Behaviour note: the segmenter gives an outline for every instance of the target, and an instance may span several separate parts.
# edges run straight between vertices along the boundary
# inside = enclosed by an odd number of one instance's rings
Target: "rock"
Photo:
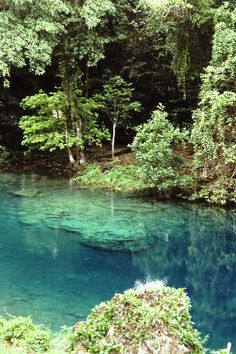
[[[88,317],[86,322],[80,322],[75,325],[73,329],[75,341],[77,336],[77,343],[75,342],[75,352],[90,353],[91,346],[95,352],[100,353],[110,352],[114,353],[161,354],[187,354],[189,353],[202,354],[206,352],[202,345],[199,333],[193,328],[189,311],[190,309],[189,299],[183,289],[176,289],[165,287],[160,289],[159,285],[155,289],[155,282],[151,282],[149,289],[147,286],[141,291],[137,289],[131,289],[122,294],[117,294],[109,301],[96,306]]]
[[[34,189],[23,189],[16,191],[10,193],[13,195],[19,197],[29,198],[38,196],[41,193],[38,190]]]

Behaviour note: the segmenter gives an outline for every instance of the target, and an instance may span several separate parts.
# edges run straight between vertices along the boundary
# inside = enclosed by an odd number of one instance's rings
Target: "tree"
[[[236,201],[235,191],[236,161],[236,91],[235,79],[236,67],[236,9],[232,9],[228,2],[215,11],[215,32],[213,38],[212,58],[210,64],[206,69],[202,77],[202,85],[200,93],[200,100],[198,109],[194,113],[194,122],[191,136],[191,140],[194,145],[194,169],[196,177],[201,179],[206,183],[204,187],[201,187],[195,197],[203,197],[213,202],[224,204],[228,200]]]
[[[115,151],[115,146],[116,130],[117,126],[122,125],[127,125],[131,118],[131,112],[135,112],[140,111],[141,106],[138,101],[132,101],[133,91],[132,85],[128,83],[123,79],[119,76],[113,76],[104,87],[103,94],[98,96],[101,101],[103,106],[103,110],[105,111],[112,123],[112,159],[114,159]]]
[[[131,146],[135,153],[137,159],[140,165],[140,172],[143,179],[152,185],[162,188],[163,187],[168,187],[179,186],[187,182],[186,176],[181,172],[184,166],[184,161],[180,154],[180,149],[178,148],[185,146],[187,138],[187,131],[181,131],[173,126],[167,119],[168,114],[164,110],[163,106],[159,105],[158,109],[153,112],[151,120],[148,122],[137,128],[137,133]]]
[[[61,91],[53,92],[48,94],[41,92],[33,96],[27,97],[23,100],[22,105],[25,109],[29,109],[34,110],[34,114],[21,117],[19,126],[23,131],[23,145],[27,145],[32,149],[47,150],[51,152],[57,149],[63,150],[67,150],[70,163],[81,162],[79,152],[85,148],[86,144],[92,144],[99,145],[104,138],[108,138],[109,134],[107,130],[98,126],[96,111],[99,105],[92,99],[87,99],[82,96],[80,90],[76,90],[76,95],[77,111],[79,115],[76,120],[75,115],[71,115],[71,111],[65,93]],[[81,117],[82,126],[80,126],[80,130],[78,134],[79,121]],[[76,152],[76,158],[74,157],[73,150]]]
[[[164,0],[160,1],[148,0],[139,0],[140,6],[145,15],[146,27],[148,32],[152,34],[156,39],[156,48],[160,47],[167,60],[169,55],[171,56],[171,67],[176,77],[179,88],[182,90],[184,97],[187,96],[187,89],[192,93],[193,85],[196,85],[196,79],[199,79],[199,74],[209,60],[210,46],[212,34],[212,26],[215,1],[209,0]]]
[[[70,19],[73,10],[68,2],[61,0],[44,0],[38,1],[20,0],[6,0],[0,12],[0,45],[1,49],[0,56],[0,75],[7,80],[10,76],[12,67],[21,68],[26,66],[37,75],[44,73],[45,67],[51,63],[52,52],[60,40],[60,36],[65,30],[65,28],[69,21],[68,16]]]

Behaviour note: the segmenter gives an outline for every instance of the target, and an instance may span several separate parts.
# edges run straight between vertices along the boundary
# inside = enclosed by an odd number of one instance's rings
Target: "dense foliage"
[[[160,188],[167,187],[179,186],[186,182],[186,177],[182,172],[184,160],[181,155],[180,149],[185,146],[187,139],[186,131],[180,131],[179,128],[174,128],[172,124],[167,119],[168,114],[164,111],[164,107],[160,106],[153,112],[152,119],[137,129],[137,133],[132,145],[132,147],[136,154],[136,157],[140,165],[140,172],[144,180],[154,186],[159,186]]]
[[[120,125],[127,126],[130,120],[132,111],[140,111],[140,104],[136,101],[132,101],[132,91],[131,84],[129,84],[119,76],[116,76],[109,79],[107,85],[104,85],[104,89],[103,93],[100,97],[102,103],[102,107],[108,116],[112,123],[112,158],[114,158],[115,148],[115,142],[116,128]]]
[[[183,289],[164,288],[158,289],[153,287],[145,289],[131,289],[122,294],[116,294],[111,300],[94,307],[86,322],[79,322],[73,328],[64,328],[60,333],[56,334],[41,326],[33,325],[31,318],[13,317],[8,320],[0,317],[0,349],[2,354],[33,353],[64,354],[69,353],[73,354],[80,353],[111,353],[138,352],[142,350],[157,350],[161,353],[169,353],[173,351],[184,354],[190,353],[194,354],[207,352],[217,354],[226,354],[227,350],[209,351],[203,348],[203,344],[198,331],[194,329],[190,314],[190,301]]]
[[[82,174],[77,176],[76,181],[83,185],[102,187],[107,188],[111,190],[118,191],[129,191],[136,190],[134,191],[142,190],[150,186],[146,184],[140,176],[140,172],[138,167],[134,165],[123,164],[121,165],[113,166],[108,164],[102,167],[98,164],[93,163],[86,166],[86,170]]]
[[[82,96],[80,90],[76,90],[76,114],[72,116],[67,98],[64,92],[59,91],[48,94],[41,92],[33,96],[27,97],[21,102],[25,109],[33,109],[38,113],[36,114],[22,117],[19,124],[24,133],[23,144],[35,149],[54,151],[56,149],[67,149],[70,162],[75,162],[72,151],[73,146],[77,154],[77,160],[81,160],[81,151],[83,151],[86,143],[100,144],[103,138],[109,138],[109,132],[105,129],[99,129],[97,121],[97,113],[94,111],[98,108],[98,104],[91,98],[89,99]]]
[[[235,187],[236,167],[236,94],[235,89],[236,61],[236,10],[231,10],[228,3],[215,12],[215,33],[213,37],[212,59],[202,78],[202,85],[200,93],[200,100],[199,107],[194,113],[194,122],[192,132],[192,141],[194,145],[194,169],[197,176],[205,180],[207,185],[201,188],[196,195],[200,195],[214,202],[224,203],[228,200],[236,201]],[[214,181],[209,186],[209,181]]]
[[[77,350],[93,353],[104,353],[109,352],[120,353],[124,353],[124,347],[127,352],[133,353],[141,351],[148,347],[152,351],[156,350],[162,352],[170,353],[174,349],[183,354],[188,352],[198,354],[205,352],[202,346],[199,333],[192,328],[191,318],[189,312],[190,305],[189,300],[184,293],[183,289],[178,289],[164,288],[159,290],[154,287],[144,291],[132,290],[126,291],[123,295],[119,294],[115,295],[111,301],[101,304],[94,309],[88,318],[86,323],[80,323],[76,329],[75,335]]]
[[[91,146],[109,138],[108,129],[112,138],[112,157],[116,156],[115,143],[130,144],[134,133],[126,135],[127,131],[140,124],[133,146],[144,182],[159,188],[175,186],[192,190],[192,198],[203,198],[216,203],[235,202],[235,171],[236,159],[235,134],[236,90],[235,86],[236,64],[236,16],[235,2],[223,2],[219,0],[132,0],[127,1],[119,0],[87,0],[83,2],[76,0],[37,1],[33,0],[3,0],[0,5],[0,145],[11,150],[19,150],[21,144],[31,150],[67,151],[71,163],[84,163],[88,160],[87,153]],[[168,114],[155,108],[160,104],[164,105]],[[22,113],[22,107],[27,111]]]

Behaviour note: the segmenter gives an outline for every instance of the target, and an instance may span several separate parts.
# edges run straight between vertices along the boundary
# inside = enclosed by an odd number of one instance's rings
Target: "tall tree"
[[[104,87],[103,95],[99,96],[103,106],[103,108],[112,123],[112,159],[114,159],[115,153],[115,148],[116,130],[118,126],[127,126],[130,121],[132,117],[132,112],[140,111],[141,106],[139,102],[132,100],[133,92],[132,84],[127,83],[126,81],[119,76],[113,76]]]
[[[210,49],[210,42],[212,34],[212,30],[213,8],[212,9],[213,2],[210,0],[170,0],[157,1],[149,0],[140,0],[140,5],[146,15],[147,30],[156,37],[157,46],[162,46],[162,51],[166,56],[171,55],[171,67],[177,79],[178,84],[185,97],[188,91],[199,77],[199,74],[209,59],[209,50],[206,50],[206,47]]]
[[[6,0],[3,7],[0,12],[0,75],[6,79],[10,77],[12,67],[23,68],[25,65],[37,75],[44,73],[46,66],[50,64],[53,50],[60,40],[61,33],[65,31],[65,28],[68,22],[68,18],[72,12],[72,8],[66,1],[60,0],[45,0],[39,1],[21,0]]]
[[[48,94],[41,92],[33,96],[27,97],[23,100],[22,104],[24,108],[32,111],[32,115],[23,116],[20,121],[20,127],[23,131],[23,144],[28,146],[31,150],[35,149],[42,150],[54,151],[58,149],[67,151],[70,163],[82,163],[80,152],[84,150],[86,144],[92,144],[99,145],[104,138],[108,138],[109,134],[107,130],[99,127],[98,122],[98,116],[96,112],[98,105],[93,99],[87,99],[81,95],[83,93],[77,89],[73,92],[74,97],[73,102],[77,105],[72,108],[64,92],[59,91]],[[78,129],[82,130],[83,134],[78,134]],[[76,109],[76,115],[71,113]],[[82,126],[78,125],[82,122]],[[75,150],[75,156],[73,152]]]
[[[191,136],[195,151],[194,156],[194,167],[196,176],[202,178],[207,184],[199,193],[199,195],[213,201],[224,204],[228,200],[236,201],[235,188],[236,166],[236,86],[235,82],[236,66],[236,9],[232,9],[228,3],[227,3],[215,11],[215,31],[213,39],[212,59],[202,78],[202,85],[200,93],[200,101],[198,109],[194,113],[194,123]]]

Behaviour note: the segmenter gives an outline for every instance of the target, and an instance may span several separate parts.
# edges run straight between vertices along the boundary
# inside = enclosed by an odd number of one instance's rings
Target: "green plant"
[[[16,346],[24,348],[26,350],[32,350],[37,353],[38,352],[44,352],[49,349],[50,349],[52,336],[51,332],[40,326],[33,325],[32,320],[28,317],[14,317],[9,320],[4,319],[0,317],[0,342],[7,343],[11,346]]]
[[[116,128],[120,125],[127,126],[131,118],[131,112],[136,112],[140,111],[141,106],[139,102],[135,101],[132,101],[133,91],[132,85],[128,83],[123,79],[119,76],[114,76],[108,80],[108,84],[104,85],[104,89],[102,95],[96,95],[102,104],[102,109],[105,111],[112,123],[112,158],[114,159]]]
[[[149,186],[141,180],[139,176],[139,169],[136,165],[132,165],[110,166],[104,170],[97,164],[88,164],[86,168],[82,175],[76,177],[76,181],[81,184],[88,185],[104,187],[112,190],[121,191],[125,191],[143,189]]]
[[[8,150],[3,146],[0,145],[0,162],[6,162],[10,156],[10,154]]]
[[[98,126],[98,117],[95,111],[99,105],[92,99],[87,99],[82,96],[82,92],[78,89],[74,92],[75,96],[75,113],[68,101],[66,94],[62,91],[58,91],[47,94],[41,91],[37,95],[26,97],[22,102],[23,109],[31,109],[34,113],[31,115],[23,116],[20,121],[19,125],[22,130],[24,135],[22,144],[27,146],[31,149],[47,150],[51,152],[57,149],[63,150],[67,150],[70,163],[80,162],[80,151],[83,150],[86,144],[92,144],[99,145],[102,139],[109,138],[109,134],[107,130]],[[73,148],[77,156],[73,157]]]
[[[0,40],[1,53],[0,54],[0,76],[8,79],[11,74],[11,70],[12,66],[19,68],[26,66],[32,71],[38,75],[43,74],[46,66],[50,64],[53,50],[60,40],[59,34],[63,32],[68,21],[68,16],[73,14],[71,6],[63,0],[43,0],[39,2],[32,3],[26,0],[19,1],[15,0],[11,1],[1,1],[0,8],[0,26],[2,34]]]
[[[145,341],[149,340],[149,346],[163,345],[162,338],[166,333],[172,339],[177,347],[181,343],[192,353],[205,353],[198,332],[192,328],[191,318],[189,312],[190,303],[183,289],[179,289],[163,288],[162,290],[150,289],[143,291],[128,290],[122,295],[118,294],[114,296],[112,300],[95,307],[95,308],[89,316],[86,323],[82,323],[77,326],[72,344],[72,349],[82,350],[87,350],[91,353],[124,353],[124,347],[127,352],[137,352],[142,346]],[[167,352],[173,344],[170,343]]]
[[[181,156],[180,149],[184,147],[187,141],[187,131],[181,131],[173,126],[167,119],[168,114],[164,110],[163,106],[159,105],[157,110],[153,112],[152,117],[150,121],[137,128],[137,133],[131,146],[136,156],[136,158],[140,166],[141,176],[147,183],[161,188],[166,187],[180,186],[189,183],[191,179],[182,172],[181,172],[184,165],[184,160]]]
[[[234,182],[236,174],[236,96],[235,91],[236,53],[236,20],[235,22],[236,9],[231,9],[228,2],[215,11],[215,32],[213,38],[212,58],[210,64],[206,69],[202,79],[202,85],[200,95],[200,101],[198,109],[194,113],[194,122],[191,135],[191,140],[194,146],[194,155],[193,166],[196,177],[203,183],[198,188],[194,196],[199,198],[203,196],[209,201],[216,203],[224,204],[228,201],[235,199],[235,193]]]

